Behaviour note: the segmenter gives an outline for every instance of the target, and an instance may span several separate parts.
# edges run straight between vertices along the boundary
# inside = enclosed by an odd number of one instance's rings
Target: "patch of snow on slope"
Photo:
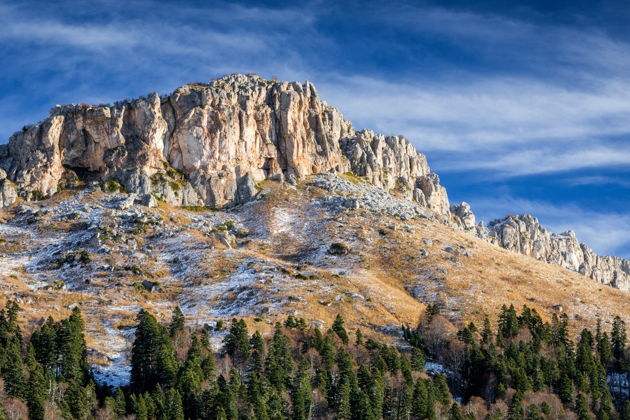
[[[109,364],[105,365],[93,365],[92,372],[97,383],[107,385],[115,389],[115,388],[128,385],[130,381],[131,369],[129,357],[130,345],[133,339],[133,330],[129,329],[123,332],[115,328],[109,320],[103,320],[103,329],[100,334],[95,336],[96,342],[100,344],[101,348],[107,348],[108,352],[102,355],[106,357]]]

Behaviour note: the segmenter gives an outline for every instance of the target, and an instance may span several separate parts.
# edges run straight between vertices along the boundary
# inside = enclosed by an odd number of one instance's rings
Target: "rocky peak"
[[[536,217],[528,214],[522,215],[509,215],[502,219],[489,222],[487,227],[480,226],[476,227],[476,234],[481,237],[504,248],[553,264],[559,265],[587,276],[601,283],[625,290],[630,290],[630,261],[619,257],[599,256],[585,244],[579,242],[573,230],[557,234],[551,232],[542,226]]]
[[[410,142],[401,137],[387,137],[368,131],[357,132],[339,111],[321,100],[313,84],[267,80],[257,76],[235,74],[204,84],[198,83],[182,86],[169,95],[161,97],[154,93],[144,98],[108,105],[76,105],[56,106],[46,120],[13,135],[0,157],[0,167],[7,171],[7,180],[0,191],[11,189],[25,199],[49,196],[78,181],[93,181],[115,183],[129,192],[154,195],[174,205],[201,205],[220,207],[246,201],[254,194],[256,183],[268,179],[282,180],[295,179],[327,171],[352,172],[387,190],[394,190],[448,218],[448,198],[436,175],[431,173],[424,156],[418,153]],[[9,194],[2,204],[7,205],[14,201]]]

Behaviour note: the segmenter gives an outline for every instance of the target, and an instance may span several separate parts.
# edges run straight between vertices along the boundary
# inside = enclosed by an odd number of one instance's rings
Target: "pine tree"
[[[31,341],[35,349],[36,360],[43,365],[45,369],[56,375],[56,371],[58,360],[56,325],[52,317],[48,317],[46,322],[39,331],[35,331],[32,336]]]
[[[166,412],[168,420],[184,420],[184,414],[181,396],[174,388],[171,388],[166,396]]]
[[[29,420],[44,420],[45,412],[44,404],[47,398],[46,379],[44,376],[43,369],[40,364],[30,366],[30,373],[28,382],[27,397],[27,403],[29,411]]]
[[[560,398],[565,405],[570,403],[573,398],[573,383],[570,377],[566,373],[562,373],[558,387],[558,394]]]
[[[521,392],[516,392],[512,398],[508,411],[507,418],[509,420],[522,420],[524,418],[522,405],[523,395]]]
[[[448,419],[451,420],[465,420],[465,418],[461,411],[460,407],[457,403],[453,403],[450,408],[448,414]]]
[[[158,383],[166,388],[174,387],[176,383],[179,366],[176,356],[176,351],[171,342],[167,340],[162,340],[157,356],[157,364],[153,379],[157,381],[153,386],[157,385]],[[152,388],[146,388],[143,390],[148,390]]]
[[[428,416],[428,397],[426,385],[424,380],[420,378],[416,382],[414,386],[412,401],[412,410],[411,410],[413,418],[423,419]]]
[[[173,311],[172,316],[171,322],[169,325],[169,332],[171,337],[174,337],[176,333],[184,331],[185,323],[185,318],[179,306],[176,306]]]
[[[71,381],[64,395],[64,401],[67,413],[70,414],[73,419],[82,420],[87,418],[90,413],[91,407],[89,403],[89,396],[87,392],[87,388],[77,379]]]
[[[84,323],[79,308],[75,307],[68,319],[64,320],[59,324],[56,336],[57,338],[57,346],[59,353],[59,373],[66,381],[78,381],[82,384],[86,383],[89,377],[89,367],[87,363],[87,349],[83,333],[84,331]]]
[[[490,321],[487,315],[485,315],[484,318],[484,324],[483,329],[481,335],[482,343],[486,345],[490,344],[492,340],[492,335],[493,337]]]
[[[174,382],[176,367],[172,366],[174,362],[172,349],[165,330],[150,313],[141,310],[138,315],[138,325],[136,329],[136,337],[132,346],[131,367],[131,386],[132,390],[138,393],[153,389],[160,382],[165,385],[163,381],[167,379],[169,384],[175,383]],[[166,371],[160,371],[166,368]]]
[[[113,410],[117,417],[121,417],[125,415],[126,411],[126,399],[123,390],[119,387],[114,395],[113,402]]]
[[[608,335],[605,331],[597,341],[597,348],[601,362],[606,364],[613,359],[613,352]]]
[[[344,344],[348,344],[349,340],[349,338],[344,326],[344,321],[340,314],[337,314],[337,315],[333,324],[331,328],[337,335],[342,341]]]
[[[363,344],[363,336],[361,330],[357,328],[356,331],[355,336],[356,334],[356,339],[355,343],[358,347],[359,346]]]
[[[293,381],[292,399],[293,405],[293,414],[292,416],[294,420],[306,420],[310,418],[311,410],[311,397],[312,391],[310,374],[308,372],[309,365],[307,359],[302,359],[295,377]]]
[[[249,336],[247,326],[244,320],[239,320],[233,319],[230,330],[224,341],[226,353],[232,357],[237,364],[245,363],[247,361],[249,354]]]
[[[500,332],[503,337],[510,338],[516,336],[518,332],[519,328],[519,323],[514,306],[512,305],[508,308],[503,304],[501,310],[499,317],[499,328]]]
[[[447,406],[451,399],[450,391],[449,390],[447,381],[445,376],[441,374],[437,374],[434,379],[435,386],[436,398],[442,405]]]
[[[7,343],[2,369],[2,376],[4,377],[5,385],[5,389],[8,395],[12,397],[24,400],[26,397],[26,381],[24,375],[24,367],[21,354],[19,341],[16,338]]]
[[[412,350],[411,365],[412,369],[420,372],[424,371],[425,359],[424,354],[420,348],[414,347]]]
[[[531,404],[527,409],[527,413],[526,420],[544,420],[545,418],[542,411],[540,407],[534,404]]]
[[[625,359],[625,350],[627,338],[626,335],[626,329],[625,322],[618,316],[616,316],[613,321],[613,324],[611,334],[612,349],[614,357],[618,360],[621,361]]]
[[[142,394],[138,395],[131,395],[131,400],[132,410],[136,417],[136,420],[148,420],[148,412],[145,400]]]
[[[585,397],[582,393],[579,393],[576,399],[576,404],[575,411],[578,417],[578,420],[590,420],[591,416],[589,412],[588,405],[587,401]]]
[[[351,393],[351,387],[349,379],[344,378],[339,385],[333,398],[334,400],[334,405],[336,413],[336,419],[343,420],[347,420],[351,419],[351,405],[350,401]]]

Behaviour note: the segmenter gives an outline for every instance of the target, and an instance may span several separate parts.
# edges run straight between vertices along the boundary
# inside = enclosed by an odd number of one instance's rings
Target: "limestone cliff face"
[[[538,260],[561,266],[585,275],[603,284],[609,285],[624,290],[630,290],[630,261],[619,257],[599,256],[584,244],[580,243],[572,231],[559,234],[552,233],[540,225],[539,221],[532,215],[510,215],[502,219],[490,222],[487,227],[477,226],[473,230],[479,236],[506,249],[530,256]]]
[[[255,184],[266,179],[284,180],[332,170],[353,172],[388,190],[395,188],[405,196],[431,208],[441,216],[448,217],[448,199],[438,177],[431,173],[425,158],[406,140],[400,137],[386,137],[367,131],[357,132],[339,111],[320,100],[313,85],[271,81],[254,76],[231,75],[208,84],[187,84],[164,98],[154,93],[145,98],[109,106],[59,106],[52,110],[49,118],[12,136],[7,146],[0,148],[0,167],[6,170],[8,181],[0,180],[0,205],[10,205],[17,193],[25,199],[33,199],[54,194],[60,189],[77,181],[115,181],[131,192],[156,195],[174,205],[203,205],[218,207],[246,201],[255,193]]]

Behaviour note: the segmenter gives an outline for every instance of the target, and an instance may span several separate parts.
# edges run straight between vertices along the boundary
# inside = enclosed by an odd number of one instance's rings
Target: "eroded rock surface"
[[[490,222],[487,227],[477,226],[476,231],[477,235],[504,248],[553,264],[562,266],[585,275],[603,284],[609,285],[626,291],[630,290],[630,261],[619,257],[599,256],[585,244],[579,242],[574,232],[570,231],[558,234],[553,233],[541,226],[537,218],[528,214],[519,216],[509,215],[502,219]]]
[[[402,137],[387,137],[367,131],[357,132],[338,110],[320,100],[314,85],[263,80],[257,76],[231,75],[207,84],[192,84],[181,87],[170,95],[162,97],[152,93],[148,97],[109,106],[56,106],[46,120],[13,135],[0,158],[0,164],[16,187],[12,189],[25,199],[36,199],[52,195],[76,179],[117,182],[127,191],[143,195],[151,193],[173,205],[202,205],[217,207],[245,202],[255,194],[255,184],[266,179],[291,180],[331,170],[354,172],[386,190],[395,189],[406,198],[413,199],[441,214],[448,214],[448,198],[436,175],[431,173],[424,156],[416,151],[412,144]],[[11,204],[11,199],[0,184],[3,205]]]

